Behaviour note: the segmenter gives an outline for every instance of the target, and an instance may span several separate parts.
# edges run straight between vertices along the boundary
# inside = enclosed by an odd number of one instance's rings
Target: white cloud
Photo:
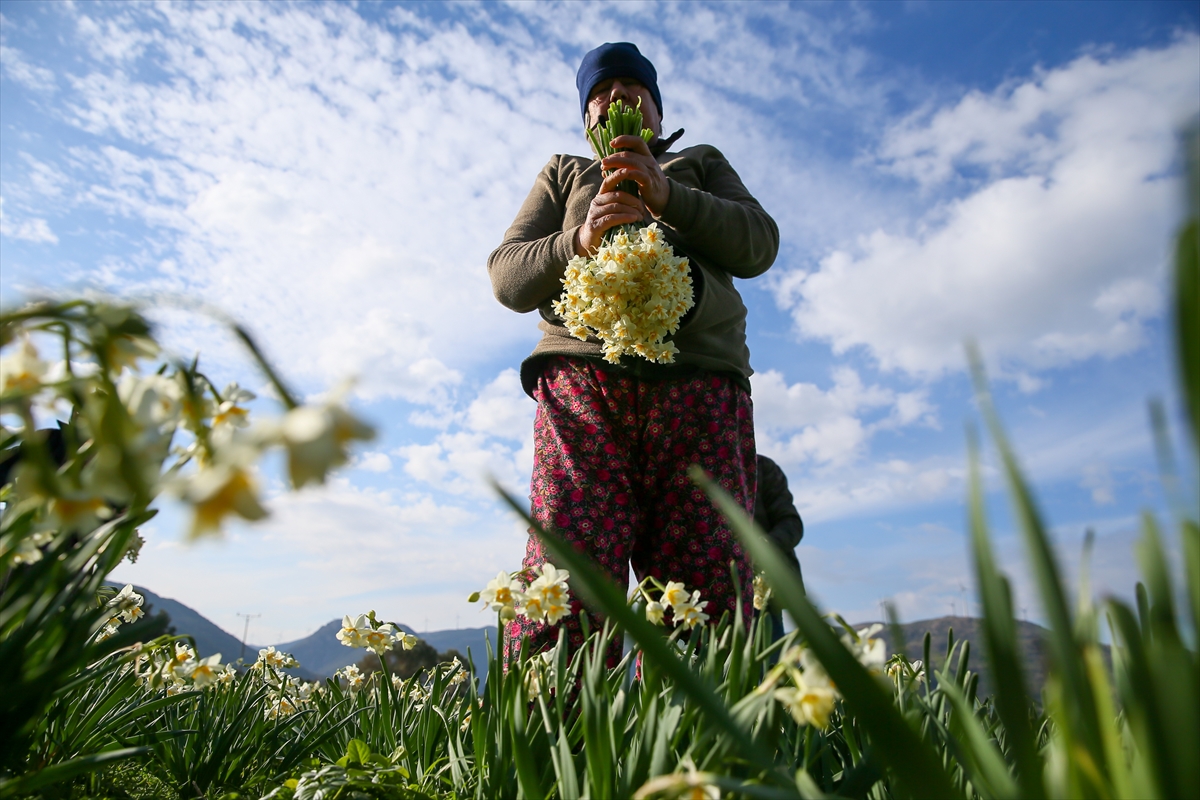
[[[405,460],[405,473],[437,489],[457,494],[471,494],[481,497],[495,496],[488,482],[492,478],[520,497],[526,493],[533,460],[533,423],[536,406],[522,390],[517,372],[507,368],[481,389],[463,413],[452,413],[437,421],[443,429],[432,443],[401,446],[394,453]]]
[[[1168,47],[1104,59],[1088,56],[1019,84],[1004,86],[989,94],[973,91],[952,107],[921,112],[889,130],[878,153],[882,169],[913,180],[931,193],[952,194],[912,221],[910,233],[876,230],[825,256],[816,270],[777,276],[776,289],[803,335],[829,341],[837,353],[862,346],[886,369],[930,377],[963,366],[962,341],[973,336],[1004,371],[1036,370],[1098,356],[1113,357],[1134,351],[1146,343],[1145,322],[1161,312],[1160,280],[1178,199],[1177,181],[1169,176],[1178,150],[1175,129],[1196,108],[1200,82],[1200,39],[1187,35]]]
[[[756,374],[751,378],[755,408],[756,441],[759,449],[782,464],[844,466],[863,456],[869,439],[878,430],[901,427],[917,423],[936,424],[935,410],[923,391],[902,393],[877,385],[866,386],[857,372],[847,366],[833,370],[833,386],[826,391],[811,383],[787,384],[781,373],[771,370]],[[889,411],[885,416],[879,416],[880,409]],[[869,415],[877,419],[866,420]]]
[[[391,459],[387,454],[379,452],[369,452],[363,454],[354,461],[353,466],[358,469],[376,473],[384,473],[389,472],[392,468],[392,463]]]
[[[0,65],[4,77],[12,80],[30,89],[41,92],[53,91],[55,85],[55,77],[53,71],[29,63],[21,51],[10,46],[0,44]]]
[[[0,196],[0,235],[16,239],[39,243],[58,244],[58,238],[50,228],[48,222],[44,219],[35,217],[13,221],[4,209],[4,198]]]

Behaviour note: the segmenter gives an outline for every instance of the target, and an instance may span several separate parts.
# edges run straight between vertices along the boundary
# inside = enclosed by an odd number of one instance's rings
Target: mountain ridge
[[[251,664],[265,645],[246,643],[244,648],[239,638],[221,628],[194,609],[176,600],[162,596],[135,583],[133,589],[144,597],[149,617],[162,610],[168,615],[175,634],[192,636],[199,655],[204,657],[220,653],[224,663],[236,662],[240,658]],[[323,625],[308,636],[274,645],[276,649],[293,655],[301,666],[292,673],[306,680],[317,680],[332,676],[337,670],[362,660],[367,651],[344,646],[335,637],[341,626],[341,617]],[[424,640],[439,652],[457,650],[465,658],[470,649],[481,677],[486,673],[485,638],[495,646],[495,626],[433,631],[419,634],[409,626],[400,624],[401,629]],[[123,584],[109,583],[117,589]]]

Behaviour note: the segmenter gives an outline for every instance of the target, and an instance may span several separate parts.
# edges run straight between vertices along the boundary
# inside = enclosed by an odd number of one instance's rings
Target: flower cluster
[[[570,613],[569,571],[557,569],[553,564],[545,563],[535,571],[527,570],[512,574],[501,571],[482,591],[473,593],[469,598],[469,602],[481,601],[504,620],[510,620],[519,615],[534,621],[545,621],[553,625]],[[532,574],[537,575],[527,586],[517,578]]]
[[[192,507],[191,537],[216,533],[231,516],[255,521],[267,515],[255,476],[255,464],[272,448],[285,450],[293,487],[324,481],[330,469],[347,461],[351,442],[371,438],[373,431],[347,410],[338,392],[322,404],[298,404],[242,328],[234,329],[262,367],[287,411],[276,421],[249,422],[249,404],[256,396],[234,382],[220,390],[196,364],[153,363],[162,357],[148,321],[136,308],[80,299],[64,303],[43,302],[0,316],[0,415],[0,447],[21,442],[21,455],[4,490],[6,507],[0,533],[0,564],[38,562],[47,546],[81,541],[123,512],[131,519],[145,511],[161,491],[172,491]],[[49,416],[64,420],[51,435],[38,431],[37,419]],[[60,354],[58,360],[44,360],[46,352]],[[114,535],[115,525],[96,535]]]
[[[273,645],[260,650],[258,659],[251,665],[251,669],[261,670],[265,673],[268,668],[275,671],[298,667],[299,663],[292,655],[278,650]]]
[[[140,654],[135,663],[134,670],[139,682],[153,690],[165,689],[168,696],[191,690],[202,690],[217,686],[230,684],[237,675],[233,665],[222,665],[220,653],[200,659],[193,648],[178,641],[173,647],[154,647]]]
[[[773,693],[773,697],[791,714],[798,724],[827,729],[836,704],[841,697],[836,686],[814,653],[806,647],[793,647],[788,649],[757,691]],[[874,636],[882,629],[882,625],[876,624],[856,631],[848,626],[846,632],[841,638],[842,643],[868,671],[875,675],[881,675],[886,658],[886,648],[882,640]],[[786,678],[790,685],[778,686]]]
[[[342,627],[335,636],[344,646],[369,649],[382,658],[384,654],[393,648],[395,644],[399,644],[406,650],[411,650],[419,641],[417,637],[400,629],[394,623],[380,622],[375,618],[375,611],[352,618],[348,615],[344,616]]]
[[[118,629],[122,622],[131,623],[144,616],[142,608],[144,598],[133,590],[132,585],[126,584],[118,593],[107,602],[105,609],[110,615],[96,636],[96,641],[102,641],[116,634]]]
[[[653,223],[633,233],[622,230],[601,246],[593,257],[575,256],[568,262],[562,281],[565,292],[552,306],[572,336],[585,341],[593,335],[602,341],[604,360],[616,364],[622,355],[637,355],[657,363],[673,363],[677,350],[673,342],[663,340],[677,331],[681,320],[694,303],[688,258],[677,257],[657,225]]]
[[[647,620],[657,625],[664,624],[665,612],[670,609],[674,623],[686,629],[692,629],[709,621],[709,615],[703,611],[708,605],[708,601],[701,601],[699,589],[689,593],[683,582],[670,581],[664,586],[658,583],[657,579],[649,578],[634,591],[635,598],[640,594],[646,601],[645,611]],[[659,596],[655,600],[650,594],[651,587],[659,590]]]
[[[325,690],[318,682],[304,682],[282,671],[300,666],[298,661],[291,654],[277,650],[273,645],[260,650],[258,658],[250,667],[250,674],[263,682],[268,688],[265,705],[263,712],[264,718],[274,720],[291,716],[312,703],[313,696]]]
[[[362,690],[366,686],[369,675],[362,672],[360,668],[353,664],[342,668],[335,672],[335,677],[345,681],[346,687],[352,694],[356,694]]]

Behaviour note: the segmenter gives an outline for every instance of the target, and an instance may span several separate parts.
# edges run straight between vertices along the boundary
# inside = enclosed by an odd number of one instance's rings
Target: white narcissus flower
[[[665,609],[661,603],[652,600],[647,602],[646,609],[646,616],[647,620],[656,625],[662,625]]]
[[[258,667],[265,665],[276,669],[293,668],[298,666],[298,663],[293,656],[285,652],[279,651],[273,646],[269,646],[260,650],[258,659],[253,666]]]
[[[278,429],[278,435],[288,452],[289,473],[293,487],[298,488],[312,482],[323,483],[330,469],[346,463],[348,459],[347,445],[354,440],[368,441],[374,438],[375,430],[335,402],[320,406],[300,406],[288,412]]]
[[[367,615],[359,615],[353,619],[348,615],[344,615],[342,627],[336,635],[337,640],[346,646],[354,648],[362,648],[367,647],[366,636],[371,631],[370,622]]]
[[[225,671],[220,664],[221,654],[214,655],[195,662],[190,672],[190,677],[197,688],[203,689],[215,685]]]
[[[311,702],[312,696],[320,691],[320,685],[316,682],[301,682],[296,685],[293,697],[296,701],[303,704],[307,704]]]
[[[195,650],[190,646],[181,642],[177,642],[175,648],[174,663],[179,664],[189,660],[195,660],[196,656]]]
[[[702,610],[708,605],[708,601],[700,601],[700,590],[695,590],[687,603],[676,605],[674,609],[675,620],[686,628],[691,629],[708,621],[709,616]]]
[[[231,664],[226,664],[217,675],[217,681],[222,686],[227,686],[233,683],[236,678],[237,673],[235,667]]]
[[[662,593],[661,602],[665,605],[674,608],[685,605],[689,602],[690,596],[683,583],[674,581],[668,581]]]
[[[97,634],[96,637],[96,642],[101,642],[109,638],[110,638],[118,632],[119,622],[114,618],[105,624]]]
[[[524,598],[522,590],[522,584],[507,573],[501,570],[479,595],[481,601],[490,606],[491,610],[499,613],[504,619],[512,619],[515,615],[515,608]]]
[[[570,611],[570,595],[568,586],[569,572],[565,570],[560,570],[550,563],[546,563],[541,568],[541,573],[525,590],[522,612],[531,620],[545,619],[551,624],[555,624]]]
[[[334,674],[341,677],[346,681],[348,690],[352,693],[357,694],[365,685],[366,677],[356,665],[350,665]]]
[[[145,615],[141,607],[144,602],[144,598],[135,592],[131,584],[127,584],[107,603],[108,607],[126,623],[131,623]]]
[[[14,392],[33,392],[39,389],[49,366],[39,358],[37,351],[27,334],[15,353],[0,358],[0,396]]]
[[[835,689],[833,682],[822,664],[810,648],[802,648],[799,654],[799,663],[803,671],[804,681],[810,685]]]
[[[363,635],[363,646],[381,657],[388,651],[392,649],[394,643],[396,630],[394,626],[389,623],[385,623],[376,629],[368,629]]]
[[[293,699],[284,693],[272,690],[268,696],[266,709],[264,711],[264,718],[269,719],[276,719],[290,716],[296,713],[298,709]]]
[[[399,630],[396,635],[396,641],[401,644],[402,648],[405,650],[411,650],[418,644],[419,640],[417,636]]]

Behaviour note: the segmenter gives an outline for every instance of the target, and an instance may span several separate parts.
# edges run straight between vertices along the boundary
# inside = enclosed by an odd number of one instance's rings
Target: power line
[[[245,622],[243,636],[241,642],[241,653],[238,659],[244,663],[244,659],[249,622],[251,618],[257,618],[263,616],[260,614],[247,614],[237,613],[237,616],[245,618]]]

